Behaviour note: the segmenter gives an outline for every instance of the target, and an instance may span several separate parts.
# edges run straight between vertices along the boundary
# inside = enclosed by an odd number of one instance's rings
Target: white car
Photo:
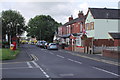
[[[48,50],[52,49],[57,50],[58,50],[58,45],[55,43],[49,43],[49,45],[47,47]]]

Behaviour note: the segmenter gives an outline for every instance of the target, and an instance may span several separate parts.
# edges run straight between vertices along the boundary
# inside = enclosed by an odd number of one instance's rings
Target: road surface
[[[78,80],[76,79],[82,80],[80,79],[91,80],[97,79],[97,80],[101,79],[102,80],[110,80],[108,79],[115,80],[113,79],[120,80],[118,79],[120,76],[118,70],[118,66],[97,61],[78,56],[75,56],[69,53],[73,53],[74,55],[74,52],[67,51],[63,50],[49,50],[37,47],[35,45],[31,45],[25,44],[23,45],[22,45],[21,49],[24,54],[21,55],[25,55],[20,57],[22,59],[20,60],[15,60],[5,61],[3,62],[2,73],[3,78],[9,78],[7,79],[14,78],[27,78],[31,79],[32,78],[33,80],[38,79],[43,79],[41,80],[48,78],[46,79],[55,80],[59,79],[61,80],[65,79],[66,80],[72,79]],[[29,56],[29,60],[28,58]]]

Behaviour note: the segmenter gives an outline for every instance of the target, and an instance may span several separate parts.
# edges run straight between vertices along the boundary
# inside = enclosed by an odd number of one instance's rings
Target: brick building
[[[73,19],[73,16],[71,16],[68,18],[68,22],[65,23],[65,24],[58,28],[58,34],[61,35],[61,39],[60,43],[63,44],[67,45],[66,46],[65,49],[68,50],[81,52],[80,51],[84,52],[82,51],[84,50],[80,50],[82,47],[83,45],[81,37],[82,39],[82,37],[85,24],[85,16],[82,11],[79,11],[78,16],[77,18]]]

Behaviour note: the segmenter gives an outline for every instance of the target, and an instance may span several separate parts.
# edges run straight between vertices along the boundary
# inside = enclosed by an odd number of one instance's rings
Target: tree
[[[7,11],[2,11],[2,16],[1,14],[2,20],[2,37],[4,38],[7,33],[8,37],[8,41],[10,41],[10,36],[13,37],[15,36],[16,37],[17,35],[21,35],[23,32],[24,31],[26,30],[25,21],[24,17],[17,11],[11,10],[5,10]]]
[[[30,27],[26,30],[28,31],[28,35],[36,37],[38,40],[45,40],[49,42],[52,42],[55,31],[56,29],[57,31],[57,29],[61,24],[55,21],[51,16],[47,15],[48,16],[44,15],[37,15],[39,16],[35,16],[35,17],[30,19],[28,23],[28,27]]]

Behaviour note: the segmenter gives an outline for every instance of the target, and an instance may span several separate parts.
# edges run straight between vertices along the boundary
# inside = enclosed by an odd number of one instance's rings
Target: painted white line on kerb
[[[117,76],[120,76],[120,75],[117,74],[106,70],[99,68],[95,67],[91,67],[93,68],[104,72]]]
[[[31,64],[29,63],[31,62],[27,62],[27,64],[29,68],[33,68]]]
[[[44,75],[48,78],[50,78],[50,77],[39,65],[34,61],[32,61],[33,64],[42,71]]]
[[[58,57],[63,58],[65,57],[58,55],[57,54]]]

